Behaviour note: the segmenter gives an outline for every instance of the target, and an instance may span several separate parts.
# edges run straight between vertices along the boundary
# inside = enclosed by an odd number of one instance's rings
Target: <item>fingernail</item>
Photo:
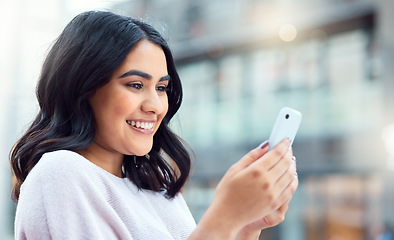
[[[293,156],[292,159],[295,163],[296,162],[296,158],[297,157]]]
[[[296,171],[294,175],[297,177],[298,177],[298,173]]]
[[[268,140],[265,141],[259,145],[259,148],[263,149],[268,146],[269,142],[268,144]]]

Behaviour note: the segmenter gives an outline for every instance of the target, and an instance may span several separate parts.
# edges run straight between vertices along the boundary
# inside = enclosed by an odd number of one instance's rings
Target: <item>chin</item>
[[[144,156],[148,154],[151,150],[152,149],[152,145],[153,144],[149,145],[149,147],[144,146],[144,147],[139,148],[138,151],[133,151],[133,155],[140,156]]]

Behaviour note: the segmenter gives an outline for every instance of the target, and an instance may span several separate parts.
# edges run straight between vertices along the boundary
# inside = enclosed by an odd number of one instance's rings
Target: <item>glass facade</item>
[[[277,113],[281,107],[288,106],[298,109],[303,113],[303,120],[293,148],[297,159],[300,185],[293,199],[285,221],[278,226],[262,233],[261,239],[378,239],[384,228],[389,229],[394,222],[393,216],[387,210],[393,209],[393,193],[389,189],[390,173],[387,155],[381,135],[390,115],[386,108],[393,105],[386,99],[389,87],[384,70],[388,66],[382,61],[385,49],[382,45],[381,10],[389,4],[364,1],[234,1],[209,3],[204,1],[195,2],[177,1],[178,7],[174,14],[155,11],[155,0],[145,6],[153,17],[166,19],[167,14],[179,20],[168,24],[170,39],[183,83],[185,94],[184,102],[173,127],[193,148],[197,159],[193,176],[185,192],[186,199],[197,221],[201,218],[214,196],[214,189],[227,169],[249,150],[268,138]],[[295,27],[295,40],[289,41],[277,34],[283,25]]]

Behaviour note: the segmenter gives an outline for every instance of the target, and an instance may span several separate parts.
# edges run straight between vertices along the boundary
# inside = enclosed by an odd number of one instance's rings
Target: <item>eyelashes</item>
[[[168,86],[163,86],[165,85],[156,87],[157,90],[161,92],[168,92],[169,90]]]
[[[143,85],[140,83],[127,83],[126,86],[129,87],[139,90],[140,89],[142,89]]]
[[[127,83],[126,86],[129,87],[133,88],[137,90],[139,90],[143,89],[144,85],[141,83]],[[168,85],[162,84],[164,85],[160,85],[156,86],[156,90],[160,92],[165,92],[169,91],[169,89]]]

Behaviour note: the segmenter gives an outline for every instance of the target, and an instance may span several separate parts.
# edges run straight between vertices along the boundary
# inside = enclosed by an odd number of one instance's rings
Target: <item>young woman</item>
[[[51,49],[44,64],[37,88],[37,95],[40,111],[28,130],[15,145],[11,152],[10,159],[14,176],[12,197],[18,202],[15,223],[15,239],[22,239],[224,239],[257,239],[261,230],[278,224],[283,220],[293,193],[298,185],[295,162],[287,139],[268,153],[268,142],[250,152],[230,168],[219,184],[213,202],[197,227],[182,197],[180,190],[189,176],[191,159],[181,140],[168,128],[168,123],[180,107],[182,96],[181,83],[176,70],[171,52],[165,40],[149,25],[140,21],[108,12],[87,12],[79,15],[68,24]]]

